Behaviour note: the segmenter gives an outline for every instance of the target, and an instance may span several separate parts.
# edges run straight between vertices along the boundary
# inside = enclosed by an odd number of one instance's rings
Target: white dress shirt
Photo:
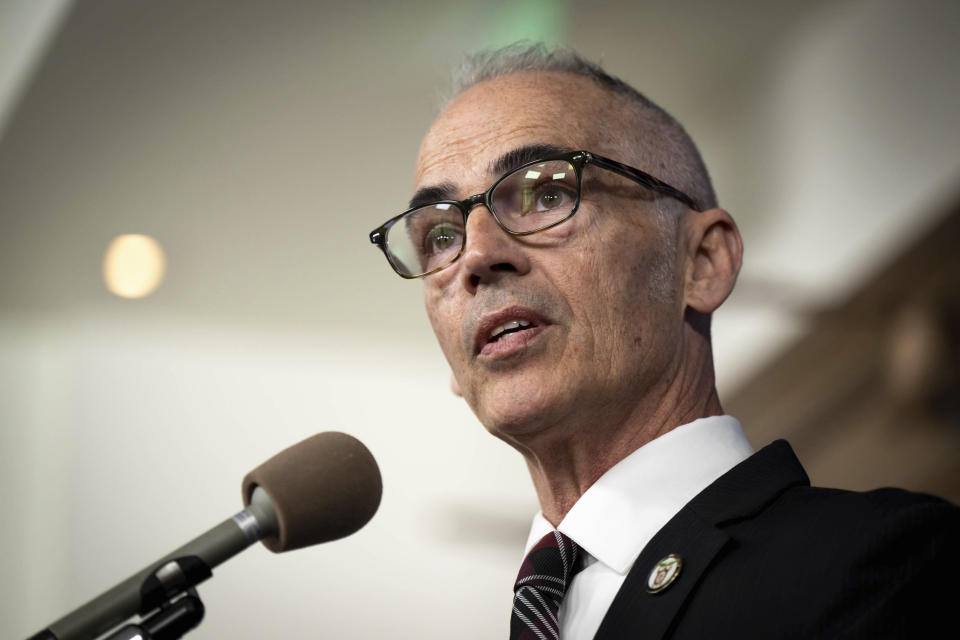
[[[604,616],[639,554],[656,533],[689,501],[718,478],[754,452],[743,433],[740,423],[732,416],[716,416],[700,419],[676,428],[645,445],[625,458],[600,477],[577,501],[557,528],[584,549],[584,568],[572,581],[559,611],[560,633],[561,640],[592,640]],[[540,512],[534,518],[525,551],[525,555],[553,527]]]

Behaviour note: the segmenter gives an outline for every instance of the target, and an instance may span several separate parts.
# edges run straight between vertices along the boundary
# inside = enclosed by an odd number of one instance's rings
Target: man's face
[[[425,305],[433,328],[464,398],[488,430],[520,448],[551,433],[558,438],[583,437],[589,429],[613,424],[650,410],[681,363],[683,306],[673,234],[660,229],[652,202],[640,198],[640,187],[612,173],[588,166],[584,175],[583,196],[578,213],[562,225],[531,236],[513,238],[500,229],[483,205],[474,209],[468,220],[464,253],[456,263],[424,280]],[[460,95],[435,122],[421,146],[416,173],[416,189],[442,187],[447,197],[460,199],[486,190],[502,173],[506,155],[532,146],[549,145],[571,150],[584,149],[631,164],[637,161],[627,148],[625,132],[637,126],[625,112],[624,103],[587,79],[560,73],[520,73],[483,82]],[[513,158],[515,164],[538,158]]]

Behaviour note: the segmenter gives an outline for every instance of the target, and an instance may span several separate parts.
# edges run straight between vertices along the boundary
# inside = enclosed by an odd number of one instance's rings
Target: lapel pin
[[[672,584],[678,576],[682,567],[682,559],[679,555],[673,554],[669,554],[655,564],[650,573],[647,582],[647,592],[653,594],[660,593]]]

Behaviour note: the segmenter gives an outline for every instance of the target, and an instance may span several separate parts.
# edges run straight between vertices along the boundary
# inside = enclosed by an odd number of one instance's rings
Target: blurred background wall
[[[386,3],[98,0],[8,0],[0,9],[0,481],[6,518],[0,534],[0,636],[24,637],[239,509],[241,475],[276,451],[317,431],[337,428],[360,437],[380,461],[385,487],[381,510],[369,526],[349,539],[277,557],[259,546],[219,568],[201,590],[208,616],[192,637],[440,638],[505,636],[513,579],[536,502],[520,457],[486,433],[448,389],[448,372],[421,310],[420,284],[395,277],[365,235],[405,205],[419,139],[433,119],[452,67],[463,51],[528,38],[572,45],[674,112],[700,144],[723,205],[733,213],[746,240],[746,263],[738,290],[714,319],[719,386],[728,411],[740,417],[755,448],[784,435],[793,440],[815,483],[861,489],[894,483],[960,500],[957,299],[960,184],[960,5],[954,2],[824,1],[786,3],[503,1]],[[146,234],[157,242],[166,260],[160,285],[146,297],[123,298],[107,290],[103,265],[108,246],[121,234]]]

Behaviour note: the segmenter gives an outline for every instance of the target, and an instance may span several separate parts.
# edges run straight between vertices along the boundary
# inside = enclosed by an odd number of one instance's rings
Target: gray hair
[[[716,207],[716,196],[707,169],[695,144],[680,123],[662,108],[625,82],[607,73],[597,64],[587,60],[571,49],[561,48],[549,49],[541,43],[520,42],[500,49],[482,51],[468,55],[454,74],[452,89],[454,97],[469,88],[486,80],[521,72],[562,72],[586,77],[615,94],[623,97],[636,107],[641,119],[631,141],[637,153],[652,174],[691,196],[700,210]]]

